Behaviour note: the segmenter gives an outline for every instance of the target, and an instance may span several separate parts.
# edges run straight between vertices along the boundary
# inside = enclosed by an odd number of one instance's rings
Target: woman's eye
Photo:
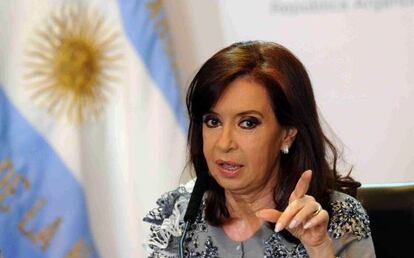
[[[256,127],[256,126],[260,124],[259,120],[255,118],[248,118],[250,119],[246,119],[242,121],[241,121],[239,125],[244,129],[252,129]]]
[[[205,119],[204,117],[204,122],[206,126],[210,128],[214,128],[220,125],[220,121],[216,118],[206,117]]]

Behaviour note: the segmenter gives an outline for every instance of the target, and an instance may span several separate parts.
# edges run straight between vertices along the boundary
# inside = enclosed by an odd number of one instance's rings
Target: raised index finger
[[[307,192],[308,191],[312,175],[312,171],[310,170],[304,171],[297,183],[294,190],[291,194],[289,199],[289,203],[290,203],[295,200],[302,198]]]

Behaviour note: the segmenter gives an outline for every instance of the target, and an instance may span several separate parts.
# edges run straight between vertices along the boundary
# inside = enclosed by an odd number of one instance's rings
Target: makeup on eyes
[[[253,116],[247,116],[242,118],[239,124],[242,128],[247,129],[253,129],[255,128],[262,123],[261,120]]]
[[[236,117],[240,117],[238,124],[242,129],[250,130],[254,129],[262,123],[262,120],[255,116],[260,116],[260,113],[255,111],[245,111],[247,112],[242,112],[236,115],[238,116]],[[214,112],[213,112],[203,115],[202,120],[205,125],[209,128],[213,128],[218,127],[221,123],[220,118],[219,120],[219,115]]]
[[[211,128],[213,128],[219,125],[220,123],[220,121],[217,115],[213,114],[209,113],[211,114],[205,114],[202,119],[203,123],[208,127]]]

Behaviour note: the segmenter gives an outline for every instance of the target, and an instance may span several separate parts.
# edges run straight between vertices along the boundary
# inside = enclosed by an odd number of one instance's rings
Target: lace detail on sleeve
[[[162,195],[157,201],[157,207],[152,210],[144,217],[143,221],[151,223],[150,229],[151,233],[147,241],[144,245],[145,249],[150,253],[150,257],[176,257],[178,251],[177,249],[179,238],[182,233],[182,223],[186,208],[189,200],[190,194],[184,186],[181,186],[173,191],[168,192]]]
[[[337,239],[341,237],[347,233],[352,233],[359,240],[363,238],[367,238],[370,234],[369,220],[368,216],[360,203],[355,199],[349,196],[348,196],[341,200],[334,201],[331,203],[332,207],[332,217],[328,229],[328,231],[332,234],[333,238]]]

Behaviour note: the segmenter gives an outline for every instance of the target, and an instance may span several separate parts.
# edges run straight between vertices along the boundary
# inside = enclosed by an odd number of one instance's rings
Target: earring
[[[289,152],[289,147],[286,143],[286,145],[283,145],[282,150],[281,150],[283,154],[288,154]]]

